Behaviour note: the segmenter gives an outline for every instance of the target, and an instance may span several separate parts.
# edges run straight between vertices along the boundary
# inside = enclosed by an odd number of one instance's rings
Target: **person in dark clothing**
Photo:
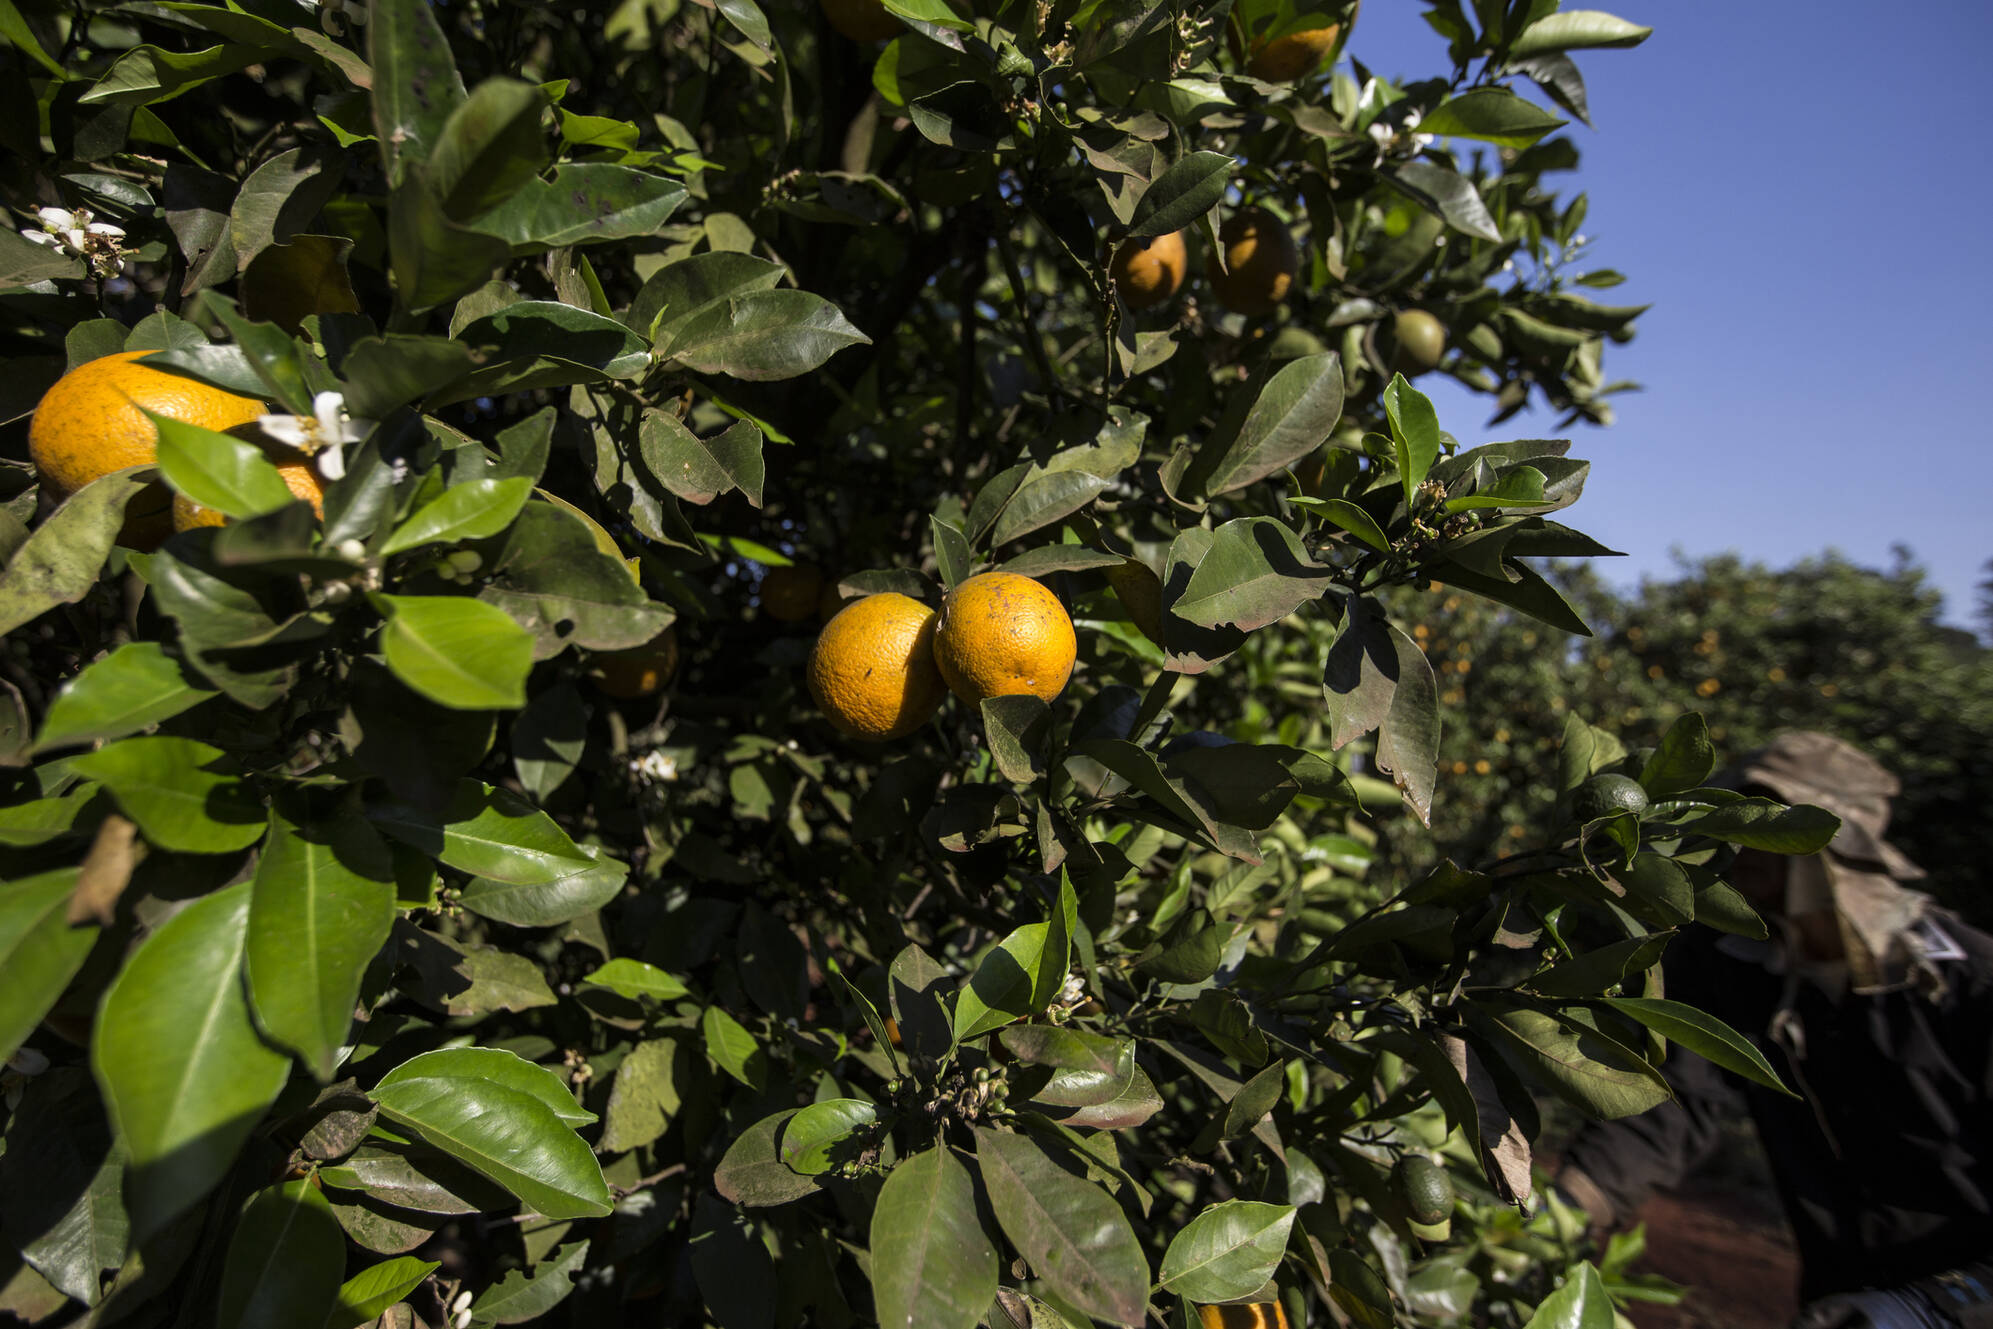
[[[1766,919],[1771,935],[1762,942],[1691,928],[1670,946],[1663,963],[1667,995],[1710,1012],[1750,1039],[1796,1093],[1791,1098],[1730,1075],[1683,1048],[1671,1048],[1664,1070],[1677,1097],[1644,1114],[1586,1128],[1567,1151],[1557,1187],[1601,1225],[1626,1220],[1657,1186],[1673,1185],[1715,1150],[1724,1122],[1750,1111],[1797,1242],[1802,1268],[1798,1329],[1938,1329],[1943,1326],[1993,1326],[1993,939],[1902,884],[1924,874],[1883,838],[1897,781],[1864,753],[1824,734],[1790,733],[1748,758],[1725,781],[1730,787],[1835,811],[1843,825],[1825,852],[1796,859],[1742,850],[1728,876]]]

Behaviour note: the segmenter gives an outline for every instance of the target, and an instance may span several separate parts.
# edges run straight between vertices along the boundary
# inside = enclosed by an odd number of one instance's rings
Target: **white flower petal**
[[[271,414],[259,417],[258,423],[261,430],[275,440],[295,448],[306,448],[309,436],[307,422],[291,414]]]
[[[75,214],[66,209],[55,207],[45,207],[38,210],[38,216],[48,229],[62,229],[75,225]]]
[[[122,228],[111,224],[103,223],[92,223],[85,229],[88,235],[117,238],[123,238],[126,233]]]
[[[342,479],[345,473],[340,441],[332,441],[315,456],[317,468],[322,477],[330,481]]]
[[[42,230],[31,230],[23,229],[20,233],[31,243],[48,246],[55,246],[59,244],[59,238],[53,233]]]

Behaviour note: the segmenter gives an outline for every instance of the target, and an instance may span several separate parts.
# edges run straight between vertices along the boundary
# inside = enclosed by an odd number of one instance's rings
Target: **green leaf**
[[[33,1270],[69,1297],[90,1306],[102,1301],[102,1270],[118,1268],[125,1260],[130,1242],[129,1221],[120,1195],[126,1165],[87,1069],[55,1065],[8,1094],[17,1104],[8,1123],[6,1156],[0,1158],[0,1191],[8,1196],[7,1227],[10,1241]]]
[[[1637,1114],[1673,1097],[1662,1075],[1633,1052],[1582,1023],[1533,1009],[1513,1008],[1491,1014],[1478,1007],[1468,1007],[1469,1020],[1494,1043],[1511,1063],[1521,1065],[1565,1099],[1597,1116],[1610,1119]]]
[[[337,1303],[345,1259],[345,1237],[322,1190],[310,1177],[266,1188],[253,1196],[239,1215],[222,1270],[215,1317],[216,1329],[290,1329],[321,1324]]]
[[[384,557],[433,542],[454,543],[496,535],[512,524],[531,495],[534,485],[530,478],[518,477],[503,479],[476,479],[454,485],[406,519],[392,534],[379,553]]]
[[[681,1099],[677,1081],[679,1042],[671,1037],[642,1041],[618,1064],[605,1113],[605,1123],[599,1146],[600,1153],[622,1152],[648,1144],[663,1135],[679,1108]]]
[[[765,1055],[751,1033],[721,1007],[708,1006],[701,1017],[701,1030],[707,1052],[717,1066],[750,1088],[759,1089],[765,1073]]]
[[[1549,133],[1569,123],[1551,115],[1504,87],[1485,87],[1468,90],[1426,113],[1417,126],[1420,133],[1477,139],[1516,149],[1527,148]]]
[[[389,250],[396,295],[401,305],[411,313],[421,314],[469,293],[488,281],[512,253],[505,239],[451,220],[419,166],[410,166],[405,180],[389,194],[388,223]]]
[[[376,1319],[390,1307],[410,1295],[440,1266],[438,1262],[421,1260],[411,1256],[403,1256],[370,1266],[347,1280],[338,1290],[334,1313],[326,1318],[327,1329],[333,1329],[333,1325],[359,1325]]]
[[[554,1072],[500,1048],[465,1047],[443,1049],[417,1055],[382,1076],[379,1088],[415,1079],[440,1078],[479,1079],[537,1099],[563,1122],[573,1126],[596,1122],[596,1114],[577,1103],[565,1082]]]
[[[1395,447],[1400,481],[1408,508],[1417,508],[1418,489],[1440,453],[1440,432],[1436,413],[1429,399],[1411,387],[1402,374],[1395,374],[1382,395]]]
[[[1051,709],[1043,700],[1032,694],[1015,694],[983,698],[979,707],[991,758],[1005,779],[1020,784],[1028,783],[1043,774],[1043,757],[1051,730]]]
[[[929,518],[938,572],[944,589],[950,589],[969,576],[974,563],[974,557],[968,538],[960,526],[937,515]]]
[[[254,876],[245,958],[251,1000],[259,1026],[274,1041],[294,1051],[321,1081],[330,1081],[351,1026],[364,972],[387,939],[395,914],[394,868],[388,848],[355,811],[320,819],[299,808],[270,813],[270,831]]]
[[[999,1224],[1036,1276],[1065,1303],[1094,1317],[1117,1324],[1132,1325],[1143,1322],[1148,1299],[1149,1267],[1138,1240],[1120,1206],[1102,1188],[1061,1168],[1030,1136],[980,1127],[974,1131],[979,1168]]]
[[[242,982],[241,964],[251,902],[251,883],[246,881],[198,899],[167,920],[132,953],[102,999],[91,1045],[92,1067],[131,1160],[125,1188],[136,1240],[144,1242],[218,1183],[288,1078],[288,1058],[267,1046],[256,1034]]]
[[[1604,1004],[1633,1018],[1648,1028],[1717,1065],[1755,1083],[1796,1098],[1753,1044],[1717,1018],[1683,1003],[1658,998],[1604,997]]]
[[[813,1193],[820,1187],[814,1178],[798,1174],[781,1161],[778,1152],[779,1134],[798,1109],[787,1109],[761,1119],[742,1133],[727,1150],[714,1174],[714,1186],[723,1197],[746,1208],[780,1205]]]
[[[1288,500],[1294,506],[1317,515],[1354,535],[1365,544],[1379,552],[1388,554],[1391,549],[1389,539],[1370,514],[1354,503],[1341,499],[1315,499],[1304,497],[1293,497]]]
[[[1390,776],[1421,821],[1429,822],[1431,798],[1436,784],[1440,724],[1436,683],[1431,665],[1417,645],[1384,618],[1380,609],[1368,599],[1352,596],[1343,628],[1327,655],[1323,685],[1329,712],[1331,744],[1338,748],[1374,729],[1380,730],[1376,757],[1379,768]]]
[[[1684,835],[1697,834],[1749,848],[1790,855],[1814,854],[1826,848],[1840,829],[1840,819],[1834,814],[1814,805],[1784,806],[1772,800],[1752,797],[1730,803],[1680,824],[1677,829]]]
[[[1531,977],[1526,985],[1532,990],[1546,996],[1580,997],[1596,995],[1657,963],[1672,934],[1664,933],[1619,940],[1575,956]]]
[[[1699,713],[1687,712],[1677,718],[1669,727],[1641,772],[1640,782],[1651,799],[1657,800],[1701,786],[1715,767],[1714,750],[1705,721]]]
[[[670,1001],[689,995],[689,990],[681,980],[657,967],[635,959],[619,958],[610,960],[583,978],[583,983],[608,989],[627,999],[649,998],[660,1001]]]
[[[1471,180],[1451,167],[1421,159],[1401,163],[1388,177],[1463,234],[1494,243],[1501,243],[1502,235]]]
[[[373,0],[368,28],[368,61],[373,71],[372,97],[376,138],[380,144],[389,186],[399,186],[411,164],[426,161],[450,117],[467,99],[445,35],[426,0]]]
[[[444,706],[459,709],[514,708],[525,704],[524,682],[533,662],[534,638],[502,609],[479,600],[460,596],[409,596],[377,594],[370,597],[386,619],[380,635],[387,665],[399,679],[420,694]]]
[[[1055,958],[1047,954],[1052,925],[1040,922],[1016,928],[984,956],[967,984],[959,991],[954,1013],[954,1032],[957,1043],[976,1037],[1035,1013],[1033,998],[1049,965],[1055,967],[1063,980],[1064,952]]]
[[[63,502],[56,512],[33,531],[0,571],[0,635],[7,635],[59,604],[78,602],[95,587],[107,557],[118,536],[127,502],[144,488],[153,472],[149,466],[129,468],[98,478]]]
[[[128,642],[85,668],[58,693],[46,715],[33,751],[98,740],[121,738],[183,712],[216,694],[189,681],[179,665],[157,642]]]
[[[1172,614],[1201,627],[1231,626],[1249,632],[1278,622],[1300,606],[1320,597],[1333,585],[1333,571],[1314,562],[1293,530],[1270,516],[1234,519],[1218,527],[1207,551],[1173,605]]]
[[[562,1245],[553,1255],[534,1266],[530,1273],[522,1269],[514,1270],[482,1293],[470,1306],[472,1324],[517,1324],[539,1319],[569,1296],[587,1255],[590,1241],[584,1240]]]
[[[1211,497],[1245,487],[1293,465],[1322,445],[1340,420],[1344,401],[1343,377],[1339,356],[1326,352],[1292,359],[1273,372],[1255,392],[1235,434],[1226,437],[1222,427],[1212,442],[1201,448],[1183,484],[1187,492]]]
[[[1193,1302],[1208,1303],[1242,1299],[1258,1291],[1272,1275],[1281,1258],[1296,1211],[1292,1206],[1231,1199],[1209,1207],[1192,1220],[1173,1237],[1162,1261],[1159,1280],[1163,1289]]]
[[[431,395],[430,405],[439,406],[480,397],[562,385],[638,378],[649,365],[651,356],[645,340],[612,318],[558,302],[518,300],[459,328],[456,340],[479,351],[489,366]]]
[[[673,611],[649,598],[618,556],[603,552],[584,519],[551,503],[533,501],[523,509],[492,564],[492,578],[479,593],[479,598],[501,608],[533,635],[535,658],[544,659],[557,654],[571,643],[595,650],[620,650],[646,645],[674,620]]]
[[[478,232],[503,238],[517,255],[535,253],[556,247],[593,244],[654,234],[688,196],[685,187],[675,180],[621,166],[597,163],[566,163],[556,168],[551,180],[530,179],[504,203],[476,218]]]
[[[1575,10],[1550,14],[1529,25],[1509,44],[1508,55],[1513,60],[1544,53],[1555,53],[1578,49],[1637,46],[1651,35],[1652,29],[1626,21],[1606,12],[1593,10]]]
[[[597,865],[551,818],[514,793],[466,779],[461,781],[447,806],[436,812],[401,803],[389,803],[370,809],[368,815],[383,832],[453,868],[478,877],[525,885],[556,882]]]
[[[620,894],[629,871],[626,865],[605,855],[570,873],[548,882],[520,882],[481,877],[466,884],[458,894],[458,904],[477,914],[522,927],[546,927],[568,922],[604,905]]]
[[[65,916],[80,870],[69,866],[0,884],[0,972],[7,976],[0,988],[0,1064],[10,1057],[54,1005],[88,956],[99,932],[95,924],[71,926]]]
[[[497,1211],[511,1202],[504,1191],[443,1152],[421,1144],[406,1145],[371,1139],[338,1163],[321,1169],[319,1175],[326,1185],[337,1189],[366,1192],[377,1203],[420,1214],[455,1215]]]
[[[77,100],[85,105],[143,106],[165,101],[202,84],[267,59],[270,51],[242,45],[220,45],[186,53],[170,52],[147,44],[125,51],[97,82]]]
[[[607,1186],[592,1152],[556,1110],[541,1097],[496,1080],[456,1074],[398,1080],[378,1086],[371,1095],[388,1119],[411,1129],[427,1141],[510,1191],[528,1208],[551,1220],[607,1216],[611,1207]]]
[[[843,1142],[867,1134],[878,1118],[878,1109],[872,1102],[851,1098],[831,1098],[817,1101],[798,1111],[783,1128],[780,1139],[780,1157],[785,1164],[798,1173],[814,1176],[823,1174],[842,1162],[855,1161],[856,1148],[838,1149]]]
[[[671,493],[688,502],[702,506],[731,491],[739,490],[753,507],[760,508],[765,477],[761,430],[750,422],[739,419],[718,434],[702,440],[673,415],[663,410],[646,410],[640,428],[639,445],[645,466]]]
[[[1157,236],[1182,230],[1210,212],[1223,197],[1236,164],[1229,154],[1199,150],[1181,158],[1150,183],[1136,203],[1128,231],[1129,238]]]
[[[191,739],[158,736],[125,738],[96,751],[69,758],[69,768],[104,785],[150,843],[164,849],[193,853],[222,853],[246,848],[264,835],[263,807],[248,786],[234,776],[216,773],[210,768],[226,759],[221,750]]]
[[[158,432],[158,465],[171,487],[194,502],[233,518],[249,518],[277,510],[298,500],[263,450],[248,442],[146,410]]]
[[[1612,1300],[1596,1268],[1589,1263],[1579,1263],[1568,1271],[1564,1283],[1537,1307],[1524,1329],[1613,1329],[1616,1319]]]
[[[1555,501],[1545,497],[1545,477],[1542,472],[1529,465],[1518,465],[1506,469],[1494,483],[1474,493],[1448,498],[1444,506],[1448,513],[1506,508],[1513,509],[1544,507]]]
[[[428,177],[447,215],[462,223],[504,203],[546,164],[547,152],[539,127],[547,96],[540,86],[499,76],[484,81],[448,116],[428,156]]]
[[[674,326],[669,343],[660,349],[661,354],[701,373],[723,373],[745,380],[760,381],[792,378],[816,369],[838,351],[852,344],[870,344],[871,339],[850,323],[836,306],[809,291],[783,289],[748,292],[713,306]]]
[[[698,313],[735,296],[776,287],[787,273],[783,266],[748,254],[716,249],[665,265],[650,276],[633,300],[625,321],[638,335],[654,339],[660,347],[669,342],[669,330]]]
[[[878,1323],[891,1329],[973,1329],[990,1308],[998,1285],[998,1257],[977,1217],[976,1191],[969,1172],[944,1143],[903,1161],[891,1171],[880,1190],[870,1225],[871,1277]]]

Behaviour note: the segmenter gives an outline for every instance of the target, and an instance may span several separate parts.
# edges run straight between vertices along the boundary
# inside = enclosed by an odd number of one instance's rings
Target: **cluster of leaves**
[[[1569,1214],[1526,1212],[1540,1092],[1613,1116],[1660,1102],[1665,1040],[1769,1079],[1749,1045],[1644,978],[1679,926],[1760,927],[1720,875],[1729,846],[1816,849],[1833,819],[1711,789],[1708,733],[1684,717],[1643,761],[1575,720],[1557,752],[1560,795],[1605,769],[1637,776],[1655,805],[1582,824],[1551,810],[1528,856],[1445,862],[1368,908],[1350,893],[1371,855],[1361,801],[1382,794],[1428,820],[1439,788],[1441,684],[1385,597],[1433,582],[1569,630],[1579,615],[1526,558],[1604,552],[1550,515],[1578,500],[1588,469],[1561,440],[1458,446],[1377,339],[1389,313],[1416,305],[1448,324],[1465,381],[1602,419],[1601,345],[1632,319],[1566,289],[1581,210],[1541,185],[1576,153],[1509,83],[1525,74],[1582,115],[1572,49],[1637,42],[1644,29],[1538,0],[1434,6],[1454,74],[1403,88],[1362,74],[1268,86],[1230,71],[1223,24],[1290,29],[1351,14],[1170,4],[1006,4],[973,21],[936,0],[891,3],[908,30],[870,62],[810,12],[625,3],[604,14],[391,0],[355,7],[252,3],[8,8],[9,97],[35,99],[8,199],[24,216],[53,199],[114,217],[130,239],[130,275],[98,282],[53,247],[0,241],[0,333],[21,373],[4,388],[13,430],[55,374],[117,348],[303,416],[337,393],[356,434],[316,516],[247,441],[162,419],[157,467],[113,473],[56,506],[16,464],[0,519],[6,793],[0,812],[0,1049],[11,1055],[1,1183],[17,1313],[138,1324],[209,1306],[218,1325],[356,1324],[405,1303],[427,1323],[610,1319],[643,1302],[669,1323],[1124,1324],[1284,1290],[1296,1320],[1594,1324],[1638,1284],[1574,1260]],[[753,606],[758,568],[797,560],[831,568],[841,596],[894,588],[927,599],[990,565],[1046,579],[1081,621],[1081,665],[1066,696],[958,707],[892,750],[839,740],[798,695],[807,635]],[[1117,303],[1100,260],[1122,236],[1200,231],[1248,201],[1292,220],[1309,266],[1278,313],[1252,322],[1184,302],[1146,328]],[[153,477],[233,520],[142,551],[115,546],[124,504]],[[671,633],[685,662],[668,696],[617,702],[587,688],[603,659]],[[1416,1226],[1393,1166],[1416,1153],[1444,1159],[1462,1194],[1448,1225]],[[1500,157],[1468,168],[1414,131],[1489,144]]]

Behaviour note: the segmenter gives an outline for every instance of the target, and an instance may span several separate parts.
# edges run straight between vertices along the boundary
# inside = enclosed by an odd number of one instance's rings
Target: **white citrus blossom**
[[[313,415],[308,417],[285,414],[263,415],[259,420],[260,427],[267,435],[314,458],[319,472],[326,480],[339,480],[344,474],[342,447],[363,441],[373,426],[372,421],[354,419],[346,412],[342,393],[328,391],[317,394],[313,401]]]
[[[1435,141],[1435,135],[1414,132],[1422,117],[1420,112],[1411,109],[1404,118],[1403,123],[1395,126],[1387,124],[1381,119],[1371,122],[1367,131],[1377,144],[1380,160],[1387,156],[1412,156]]]
[[[319,6],[321,13],[321,26],[329,35],[338,36],[343,35],[348,26],[361,27],[368,23],[369,13],[365,0],[324,0]]]
[[[128,253],[122,243],[126,233],[118,226],[93,220],[93,215],[86,209],[73,210],[50,206],[37,209],[38,227],[20,227],[20,233],[30,242],[58,249],[72,257],[87,260],[93,275],[102,278],[113,276],[121,271]]]

